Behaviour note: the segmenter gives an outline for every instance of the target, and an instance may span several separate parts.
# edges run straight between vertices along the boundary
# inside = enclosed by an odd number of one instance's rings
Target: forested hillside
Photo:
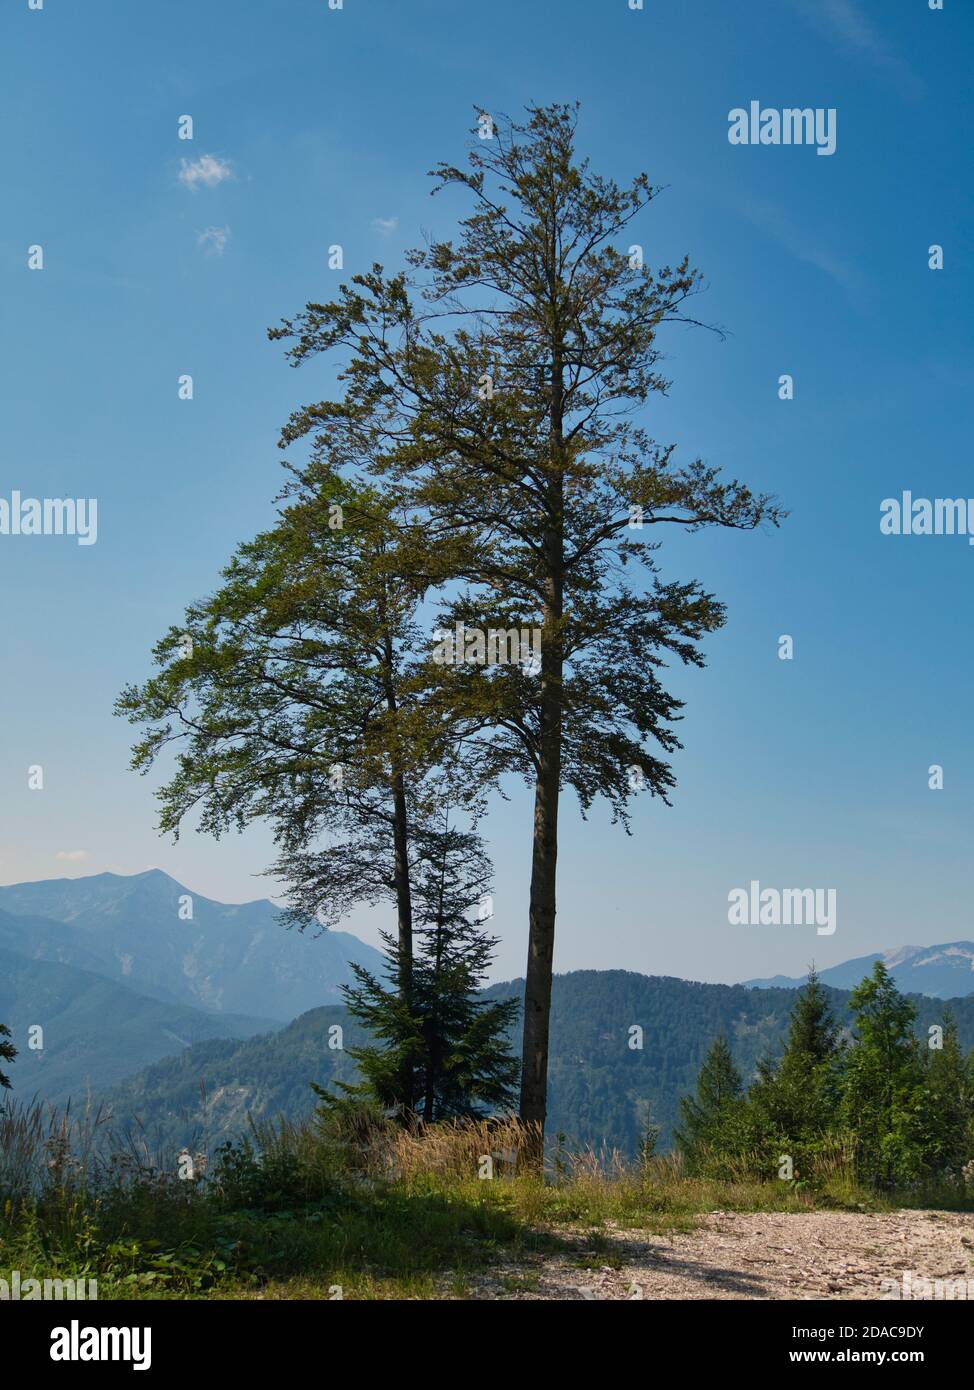
[[[19,1096],[63,1105],[70,1097],[77,1106],[89,1091],[96,1093],[177,1050],[216,1036],[226,1039],[228,1047],[237,1047],[239,1041],[277,1026],[272,1019],[227,1013],[216,1014],[182,1004],[148,997],[93,972],[55,961],[25,958],[0,946],[0,1017],[9,1027],[18,1053],[14,1083]]]
[[[669,1147],[681,1095],[691,1090],[712,1040],[725,1031],[740,1071],[749,1078],[762,1055],[781,1046],[795,995],[794,990],[704,984],[621,971],[580,971],[554,978],[549,1139],[563,1132],[571,1145],[608,1145],[633,1154],[649,1119],[661,1125],[661,1147]],[[169,1146],[198,1148],[244,1129],[248,1111],[264,1118],[278,1114],[294,1119],[308,1115],[316,1102],[309,1083],[348,1079],[354,1071],[345,1052],[329,1048],[329,1029],[341,1024],[344,1048],[361,1045],[365,1034],[341,1007],[332,1006],[310,1011],[273,1036],[203,1042],[138,1074],[109,1093],[118,1121],[138,1113],[152,1138]],[[963,1046],[974,1046],[974,998],[951,1002]],[[919,1031],[940,1020],[943,1007],[939,1001],[916,997]],[[521,983],[516,981],[492,987],[487,993],[495,998],[520,997]],[[848,992],[828,991],[840,1020],[847,1019]],[[629,1030],[642,1028],[642,1048],[629,1046],[640,1039]]]

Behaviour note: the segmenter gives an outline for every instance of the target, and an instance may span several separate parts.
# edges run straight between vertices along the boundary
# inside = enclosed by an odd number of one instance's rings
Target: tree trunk
[[[405,791],[402,777],[396,774],[393,787],[394,825],[394,866],[398,924],[398,944],[399,990],[402,1001],[408,1005],[411,999],[412,985],[412,924],[411,891],[408,858],[408,827]]]
[[[548,483],[548,515],[544,540],[546,590],[542,634],[541,704],[529,916],[529,934],[524,1003],[520,1118],[528,1128],[525,1144],[527,1166],[542,1169],[547,1101],[547,1077],[556,902],[557,832],[561,774],[564,639],[562,630],[564,574],[563,366],[556,352],[552,373],[550,468]]]
[[[560,727],[557,733],[545,736],[536,791],[529,917],[529,936],[524,1003],[520,1119],[529,1127],[526,1144],[526,1161],[528,1167],[541,1168],[543,1160],[543,1135],[546,1116],[550,1010],[556,907],[557,826],[560,772]],[[558,710],[547,715],[560,723],[560,700]]]
[[[408,1009],[411,1005],[412,989],[413,959],[411,888],[408,853],[409,833],[407,804],[404,778],[400,769],[398,756],[394,751],[392,784],[394,853],[394,874],[398,927],[398,983],[400,1000]],[[395,738],[395,720],[398,710],[394,678],[394,652],[391,638],[387,633],[383,643],[385,666],[386,704],[393,721],[393,734]],[[411,1061],[404,1059],[400,1072],[400,1118],[406,1123],[413,1114],[415,1078]]]
[[[408,857],[408,828],[406,800],[402,776],[397,774],[393,784],[395,878],[398,924],[398,982],[400,999],[407,1009],[411,1007],[413,959],[411,892]],[[400,1118],[407,1123],[413,1112],[415,1096],[415,1081],[412,1061],[404,1058],[400,1071]]]

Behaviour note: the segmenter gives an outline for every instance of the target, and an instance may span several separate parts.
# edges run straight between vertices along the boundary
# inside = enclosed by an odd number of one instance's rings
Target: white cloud
[[[232,233],[229,226],[220,227],[210,226],[197,235],[197,245],[204,250],[206,254],[211,255],[222,256]]]
[[[850,57],[861,57],[896,80],[909,96],[919,96],[923,85],[910,68],[907,62],[898,56],[882,33],[862,11],[858,0],[792,0],[792,4],[810,21],[823,31]]]
[[[232,177],[232,169],[230,164],[211,154],[205,154],[193,162],[182,158],[178,181],[195,192],[200,186],[213,187]]]
[[[386,236],[390,235],[397,229],[399,224],[397,217],[387,218],[378,217],[372,220],[371,226],[374,231]]]
[[[88,856],[88,852],[83,850],[73,850],[71,851],[58,851],[55,856],[57,860],[75,863],[85,860]]]
[[[736,212],[771,237],[798,260],[815,267],[848,291],[858,287],[860,278],[855,268],[821,244],[778,207],[770,202],[735,196],[730,200]]]

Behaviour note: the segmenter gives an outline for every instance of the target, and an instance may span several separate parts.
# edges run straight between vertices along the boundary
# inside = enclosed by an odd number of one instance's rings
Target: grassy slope
[[[464,1297],[470,1277],[500,1261],[521,1266],[526,1280],[542,1258],[558,1254],[581,1269],[619,1262],[618,1246],[606,1234],[609,1224],[654,1233],[691,1230],[701,1215],[714,1211],[893,1210],[895,1198],[879,1199],[844,1185],[811,1196],[779,1183],[723,1183],[682,1180],[577,1180],[550,1187],[528,1178],[491,1182],[423,1178],[319,1196],[313,1201],[276,1210],[226,1207],[216,1202],[170,1203],[142,1197],[103,1211],[91,1225],[61,1214],[62,1251],[51,1231],[0,1221],[0,1269],[20,1268],[23,1277],[96,1277],[100,1300],[139,1298],[383,1299]],[[945,1205],[929,1193],[907,1205]],[[68,1247],[71,1240],[87,1242],[83,1260]]]
[[[655,1233],[691,1230],[704,1212],[727,1211],[887,1210],[899,1206],[974,1209],[974,1191],[956,1187],[880,1197],[857,1187],[839,1160],[827,1161],[810,1182],[754,1181],[743,1169],[726,1180],[687,1179],[673,1159],[654,1159],[645,1167],[604,1170],[584,1158],[546,1182],[498,1167],[484,1177],[482,1154],[508,1150],[517,1131],[489,1124],[461,1129],[443,1126],[416,1137],[390,1126],[353,1136],[310,1126],[262,1134],[260,1153],[239,1147],[200,1182],[186,1182],[118,1164],[91,1169],[83,1183],[72,1160],[49,1167],[50,1141],[30,1114],[0,1122],[8,1152],[19,1151],[42,1185],[32,1198],[14,1170],[0,1171],[0,1212],[0,1270],[20,1269],[22,1278],[96,1278],[99,1298],[342,1298],[463,1297],[475,1275],[499,1265],[527,1288],[545,1258],[556,1257],[581,1270],[625,1261],[613,1228]]]

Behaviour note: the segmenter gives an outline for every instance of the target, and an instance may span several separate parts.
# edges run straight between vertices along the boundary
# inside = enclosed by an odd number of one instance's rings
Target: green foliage
[[[341,1144],[333,1127],[260,1126],[244,1141],[222,1147],[209,1174],[185,1182],[150,1165],[122,1163],[117,1154],[92,1167],[60,1127],[53,1129],[63,1158],[54,1177],[47,1163],[43,1115],[26,1115],[24,1127],[37,1135],[31,1196],[8,1192],[0,1167],[0,1269],[19,1269],[23,1278],[95,1279],[100,1299],[189,1298],[252,1295],[261,1284],[284,1288],[298,1296],[332,1298],[337,1287],[349,1298],[429,1294],[431,1277],[444,1271],[461,1278],[464,1270],[488,1265],[500,1245],[526,1250],[544,1242],[503,1201],[495,1202],[476,1177],[460,1185],[419,1180],[395,1184],[361,1175],[368,1158],[348,1133]]]
[[[742,1112],[742,1078],[733,1061],[726,1037],[722,1035],[716,1039],[706,1057],[697,1081],[696,1095],[681,1098],[681,1126],[676,1135],[677,1143],[692,1173],[699,1166],[701,1155],[707,1153],[721,1140],[723,1147],[735,1149],[734,1137],[739,1131]]]
[[[796,990],[695,983],[622,971],[579,971],[553,978],[549,1111],[551,1134],[563,1130],[572,1149],[605,1147],[636,1157],[648,1115],[661,1126],[659,1150],[669,1150],[679,1119],[679,1097],[692,1090],[712,1038],[725,1033],[738,1069],[750,1082],[764,1058],[784,1052]],[[185,1143],[194,1150],[246,1132],[248,1111],[258,1119],[280,1114],[295,1122],[310,1117],[316,1103],[307,1081],[314,1076],[327,1091],[338,1092],[337,1081],[355,1082],[356,1072],[349,1051],[375,1041],[342,1006],[325,1006],[302,1016],[276,1034],[247,1040],[204,1041],[114,1087],[106,1096],[118,1117],[139,1116],[152,1140],[170,1155]],[[961,1050],[974,1048],[974,998],[952,1002]],[[917,1027],[925,1045],[927,1030],[941,1020],[941,1001],[916,997]],[[826,990],[842,1036],[852,1033],[847,991]],[[520,997],[521,981],[490,986],[484,998],[511,1001]],[[777,1158],[783,1151],[772,1137],[763,1153],[764,1172],[777,1171]],[[644,1027],[644,1047],[635,1051],[627,1045],[631,1023]],[[345,1050],[334,1050],[329,1044],[333,1027],[343,1027]],[[514,1052],[515,1024],[510,1039]]]
[[[507,1035],[517,1011],[516,1001],[487,999],[479,996],[496,942],[471,915],[488,901],[492,869],[476,833],[450,824],[448,807],[412,832],[416,860],[411,867],[413,946],[410,994],[405,1001],[397,985],[402,976],[400,945],[385,933],[388,986],[367,970],[355,966],[359,986],[344,988],[350,1012],[382,1046],[373,1045],[349,1051],[361,1074],[358,1084],[338,1083],[345,1098],[365,1098],[391,1114],[401,1103],[402,1076],[409,1074],[414,1088],[405,1107],[428,1123],[459,1117],[476,1117],[510,1105],[520,1068],[510,1052]],[[327,1105],[336,1103],[326,1091],[314,1087]]]
[[[723,1039],[715,1043],[698,1081],[698,1100],[684,1100],[684,1127],[678,1139],[694,1171],[723,1172],[729,1163],[745,1164],[766,1177],[778,1168],[780,1176],[800,1182],[839,1151],[852,1155],[859,1181],[888,1191],[930,1182],[961,1183],[974,1154],[974,1097],[971,1056],[965,1060],[955,1019],[946,1011],[942,1026],[930,1028],[930,1041],[943,1044],[922,1049],[916,1031],[918,1005],[900,994],[882,961],[848,997],[852,1039],[841,1041],[831,1003],[813,971],[794,1005],[785,1049],[779,1061],[764,1056],[746,1096],[734,1092],[735,1074]]]
[[[927,1169],[957,1176],[974,1157],[974,1088],[972,1074],[974,1067],[974,1048],[966,1059],[960,1044],[956,1022],[950,1010],[945,1007],[941,1032],[934,1038],[928,1037],[928,1046],[924,1051],[926,1066],[914,1132]],[[930,1046],[935,1041],[941,1042],[941,1046]]]
[[[694,583],[661,582],[653,558],[660,525],[754,527],[780,518],[775,503],[697,463],[678,469],[672,451],[632,424],[631,412],[665,389],[658,338],[662,323],[693,323],[687,307],[701,283],[686,259],[675,267],[635,264],[614,245],[659,193],[642,173],[627,188],[594,174],[576,151],[577,106],[529,107],[524,121],[502,121],[493,141],[473,140],[467,169],[438,165],[435,188],[456,187],[473,205],[455,241],[436,241],[409,256],[410,271],[388,276],[379,265],[351,279],[331,302],[313,302],[269,334],[289,342],[288,358],[295,367],[331,353],[349,362],[341,377],[345,395],[294,412],[281,444],[310,440],[311,461],[299,474],[307,490],[334,476],[335,460],[367,458],[372,472],[395,480],[404,506],[439,539],[440,574],[462,592],[439,594],[444,628],[459,620],[478,628],[530,625],[541,628],[541,680],[516,663],[441,667],[452,716],[482,727],[479,747],[488,755],[502,746],[510,764],[534,783],[546,732],[546,698],[557,685],[559,755],[564,781],[575,788],[583,807],[603,795],[620,818],[640,785],[664,798],[675,779],[659,756],[681,746],[672,727],[681,703],[664,689],[659,676],[668,659],[702,665],[697,641],[724,623],[723,607]],[[486,372],[494,385],[477,390]]]
[[[275,528],[240,546],[214,595],[191,607],[154,649],[159,674],[122,692],[116,709],[146,731],[133,750],[133,767],[146,772],[165,746],[177,749],[177,770],[160,791],[162,830],[176,833],[189,810],[200,809],[202,830],[217,836],[264,818],[282,849],[281,871],[305,913],[299,923],[337,921],[356,903],[393,898],[391,792],[397,764],[407,760],[418,773],[430,764],[419,716],[421,640],[412,614],[423,584],[399,577],[407,544],[397,530],[392,499],[319,475],[316,493],[293,498]],[[308,860],[309,847],[326,831],[335,835],[335,844]],[[334,506],[341,508],[341,525],[333,528]]]
[[[748,1092],[749,1119],[752,1143],[760,1143],[768,1149],[812,1142],[832,1125],[839,1099],[840,1066],[842,1057],[837,1025],[828,996],[813,968],[809,974],[807,984],[799,993],[792,1011],[784,1053],[776,1064],[771,1058],[764,1058],[759,1065],[757,1078]]]
[[[923,1146],[919,1122],[924,1106],[924,1059],[913,1030],[916,1014],[915,1005],[900,994],[881,960],[850,996],[850,1006],[854,1019],[854,1037],[844,1073],[841,1112],[846,1124],[855,1129],[859,1142],[859,1165],[866,1179],[888,1186],[918,1178],[934,1157]]]
[[[11,1038],[10,1030],[6,1025],[0,1024],[0,1060],[10,1063],[16,1058],[17,1050],[7,1039]],[[0,1069],[0,1087],[8,1089],[12,1086],[8,1076]]]

